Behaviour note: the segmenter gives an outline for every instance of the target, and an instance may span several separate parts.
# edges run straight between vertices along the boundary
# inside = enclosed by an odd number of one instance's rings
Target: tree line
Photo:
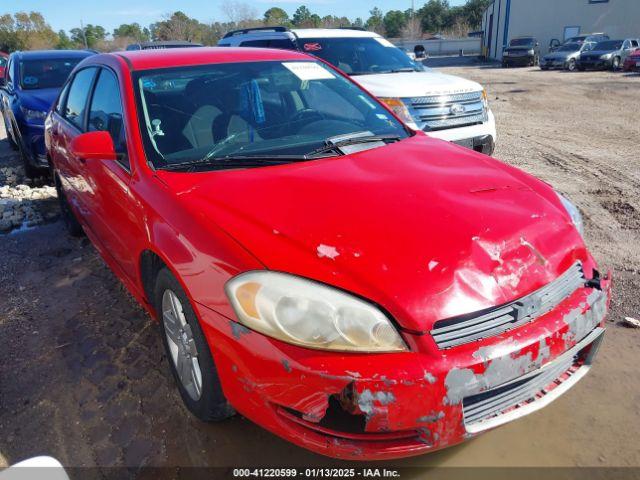
[[[40,12],[22,12],[0,15],[0,50],[9,52],[14,50],[87,48],[108,51],[124,49],[129,43],[164,40],[185,40],[214,46],[226,31],[235,29],[278,25],[302,28],[361,28],[377,32],[391,38],[417,38],[430,34],[446,34],[454,36],[465,36],[469,31],[480,28],[483,12],[491,0],[467,0],[466,5],[451,7],[448,0],[429,0],[417,9],[383,11],[376,7],[371,10],[367,19],[359,18],[352,19],[330,15],[320,17],[304,5],[297,8],[291,17],[284,9],[276,7],[270,8],[261,15],[249,4],[233,0],[228,0],[220,7],[226,20],[204,23],[179,11],[168,14],[158,21],[145,26],[136,22],[123,24],[110,31],[99,25],[88,23],[69,30],[54,31]]]

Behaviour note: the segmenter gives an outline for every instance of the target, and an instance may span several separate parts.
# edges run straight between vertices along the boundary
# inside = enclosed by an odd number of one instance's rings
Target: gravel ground
[[[238,416],[220,424],[202,424],[192,418],[182,405],[162,351],[158,328],[127,294],[86,241],[69,238],[58,220],[54,190],[41,183],[28,184],[23,178],[16,157],[5,140],[0,140],[0,229],[13,231],[0,237],[0,376],[0,467],[39,454],[53,455],[67,466],[153,466],[341,465],[284,442]],[[586,239],[599,261],[615,271],[615,293],[606,338],[593,371],[569,393],[544,410],[482,436],[466,444],[422,457],[390,463],[399,466],[640,466],[637,433],[640,429],[640,331],[620,326],[623,316],[640,317],[640,161],[638,112],[640,108],[640,74],[542,72],[532,69],[499,69],[468,66],[443,70],[480,81],[486,86],[499,125],[497,157],[537,175],[573,199],[583,210],[587,230]]]

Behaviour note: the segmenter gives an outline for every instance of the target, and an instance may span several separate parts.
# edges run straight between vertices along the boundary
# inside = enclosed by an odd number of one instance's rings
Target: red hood
[[[269,269],[289,272],[337,286],[376,302],[392,314],[404,328],[427,332],[434,321],[505,303],[533,291],[557,277],[577,259],[591,261],[581,239],[553,191],[547,185],[492,158],[420,134],[402,142],[348,156],[266,168],[200,173],[172,173],[160,170],[157,175],[173,189],[180,200],[203,222],[215,222],[237,239]]]

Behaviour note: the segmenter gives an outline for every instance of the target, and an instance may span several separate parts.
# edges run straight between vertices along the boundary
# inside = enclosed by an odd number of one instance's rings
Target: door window
[[[13,59],[10,59],[7,66],[5,70],[5,79],[7,84],[11,83],[12,72],[13,64],[14,63]]]
[[[69,88],[70,83],[67,83],[63,89],[63,90],[59,96],[58,101],[55,107],[56,114],[57,113],[61,115],[64,115],[64,110],[66,102],[66,98],[68,94]]]
[[[96,72],[96,68],[88,68],[80,71],[76,74],[71,84],[66,102],[66,107],[64,113],[65,118],[79,129],[84,132],[84,118],[89,94],[93,81]]]
[[[126,153],[126,137],[123,120],[123,112],[120,91],[116,76],[110,71],[106,69],[102,69],[97,80],[91,103],[89,112],[88,127],[88,131],[105,131],[109,133],[113,141],[115,149],[118,154],[121,161],[128,168]]]

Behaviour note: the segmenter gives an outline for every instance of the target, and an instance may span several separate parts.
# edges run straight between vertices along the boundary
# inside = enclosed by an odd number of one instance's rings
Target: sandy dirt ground
[[[0,467],[39,454],[50,454],[69,466],[223,466],[342,465],[339,461],[323,458],[291,445],[238,416],[219,424],[203,424],[192,418],[183,407],[163,353],[157,325],[133,302],[87,241],[69,238],[60,222],[46,214],[42,223],[0,237]],[[484,83],[498,123],[497,157],[540,177],[574,200],[585,214],[587,242],[600,262],[615,272],[615,293],[605,340],[592,372],[565,396],[543,410],[457,447],[416,458],[387,463],[398,466],[640,466],[637,432],[640,428],[640,331],[623,327],[619,321],[626,316],[640,317],[640,99],[640,74],[542,72],[532,69],[499,69],[471,67],[443,69]],[[0,167],[17,166],[17,158],[4,139],[0,141]],[[23,181],[9,168],[10,175],[0,175],[0,185]],[[50,213],[51,198],[33,201]]]

